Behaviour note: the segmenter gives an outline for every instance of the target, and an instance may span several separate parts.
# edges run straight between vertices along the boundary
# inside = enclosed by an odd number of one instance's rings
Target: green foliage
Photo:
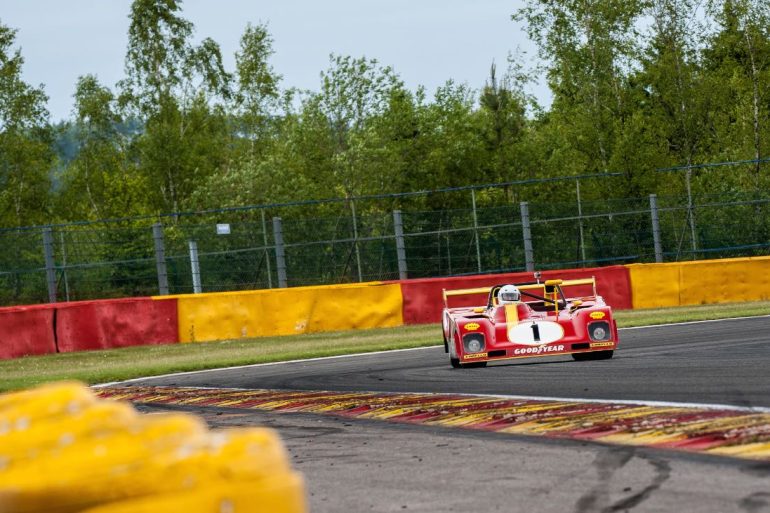
[[[48,174],[53,158],[51,150],[51,129],[48,123],[48,112],[45,105],[47,98],[42,87],[35,88],[25,83],[21,78],[22,68],[24,61],[19,50],[13,49],[16,31],[0,24],[0,226],[21,226],[43,222],[48,216],[51,183]]]
[[[356,200],[360,196],[618,172],[620,177],[579,181],[584,215],[598,215],[574,223],[577,181],[548,181],[475,191],[480,225],[513,224],[478,230],[484,269],[522,267],[518,202],[529,201],[540,254],[548,254],[550,264],[651,259],[647,194],[658,193],[663,206],[679,208],[662,211],[664,247],[678,258],[704,256],[702,249],[742,244],[761,254],[770,235],[769,206],[752,202],[738,208],[681,209],[690,195],[696,204],[765,198],[770,182],[766,159],[770,141],[770,2],[761,0],[677,0],[527,0],[515,16],[538,47],[541,62],[529,70],[522,56],[509,57],[504,73],[492,62],[488,76],[471,85],[448,80],[434,91],[407,88],[396,70],[372,58],[332,55],[315,92],[284,88],[271,63],[274,42],[266,24],[246,24],[232,71],[225,68],[218,43],[208,38],[196,39],[193,25],[183,17],[181,0],[134,0],[130,9],[124,79],[112,88],[90,74],[77,79],[72,121],[50,127],[44,90],[21,81],[22,58],[12,29],[0,25],[0,228],[148,215],[120,223],[114,234],[109,230],[64,230],[62,245],[92,246],[90,254],[70,254],[71,261],[84,265],[91,259],[106,265],[96,273],[116,295],[153,291],[149,218],[164,213],[279,203],[267,209],[201,215],[200,227],[186,226],[184,214],[163,217],[170,249],[183,255],[190,237],[208,238],[210,225],[224,219],[249,228],[237,236],[255,248],[265,243],[261,217],[284,216],[288,242],[341,240],[346,242],[293,248],[288,257],[298,282],[357,280],[357,252],[364,250],[378,256],[362,263],[362,277],[390,276],[394,251],[378,237],[392,233],[392,209],[403,209],[406,232],[427,234],[407,240],[412,276],[479,271],[473,232],[462,229],[445,233],[447,227],[471,225],[469,191]],[[7,301],[46,295],[24,273],[42,267],[38,227],[19,235],[2,235],[13,250],[0,256]],[[264,250],[239,257],[226,256],[226,238],[200,245],[209,276],[222,272],[222,286],[263,286],[268,274]],[[758,162],[727,168],[666,173],[659,168],[741,159]],[[554,98],[548,109],[538,105],[526,90],[542,71]],[[187,288],[186,256],[171,260],[172,288]],[[354,230],[368,241],[351,244],[353,210],[360,222]],[[292,203],[334,198],[344,200],[297,206]],[[612,218],[608,212],[632,209],[630,214]],[[98,284],[77,286],[97,295]],[[71,269],[69,281],[87,283]],[[226,269],[243,278],[225,278]],[[544,223],[549,216],[567,220]]]

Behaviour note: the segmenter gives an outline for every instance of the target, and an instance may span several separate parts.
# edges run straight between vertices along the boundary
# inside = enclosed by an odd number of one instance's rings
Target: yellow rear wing
[[[534,290],[541,289],[545,295],[547,286],[552,287],[556,286],[565,287],[585,285],[591,285],[593,290],[593,296],[597,296],[595,276],[590,278],[570,280],[552,279],[540,283],[520,285],[516,285],[519,290]],[[449,297],[467,295],[484,294],[488,295],[493,287],[480,287],[476,288],[449,290],[442,289],[444,306],[449,307],[447,302]]]

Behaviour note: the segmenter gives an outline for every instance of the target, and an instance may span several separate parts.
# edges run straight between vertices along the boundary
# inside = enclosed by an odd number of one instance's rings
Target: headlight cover
[[[611,339],[611,332],[609,323],[605,321],[600,321],[598,322],[593,322],[588,325],[588,333],[591,340],[598,341],[605,341]]]
[[[469,334],[465,334],[463,337],[463,343],[464,349],[466,353],[475,353],[482,352],[485,347],[485,342],[484,335],[480,333],[473,333]]]

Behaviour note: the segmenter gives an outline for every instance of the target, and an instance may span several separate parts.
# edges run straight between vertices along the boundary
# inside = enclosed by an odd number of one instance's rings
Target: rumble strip
[[[461,395],[360,393],[188,388],[135,386],[112,386],[94,389],[102,397],[139,403],[238,408],[280,412],[299,412],[435,426],[453,427],[515,434],[594,441],[624,445],[635,445],[770,461],[770,412],[739,409],[556,400],[540,400]]]

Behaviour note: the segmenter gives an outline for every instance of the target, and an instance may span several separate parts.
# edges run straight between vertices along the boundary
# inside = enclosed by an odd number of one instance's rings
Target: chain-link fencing
[[[684,192],[619,199],[581,197],[581,188],[596,180],[611,181],[616,174],[544,180],[549,188],[528,194],[525,187],[499,184],[396,195],[248,207],[150,217],[0,230],[0,305],[153,295],[238,290],[558,268],[770,254],[770,197],[757,192],[720,191],[716,194],[689,195]]]

